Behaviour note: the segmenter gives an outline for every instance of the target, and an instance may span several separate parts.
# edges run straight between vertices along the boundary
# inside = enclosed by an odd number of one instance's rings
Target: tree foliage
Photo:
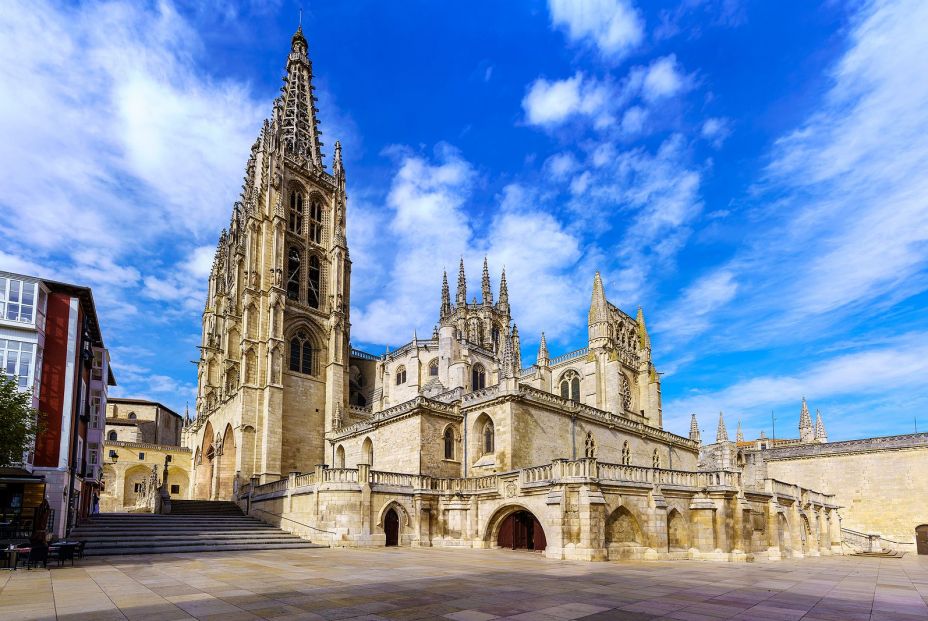
[[[24,453],[32,448],[34,440],[41,427],[41,419],[38,412],[31,407],[32,399],[31,391],[20,391],[16,379],[0,371],[0,468],[22,463]]]

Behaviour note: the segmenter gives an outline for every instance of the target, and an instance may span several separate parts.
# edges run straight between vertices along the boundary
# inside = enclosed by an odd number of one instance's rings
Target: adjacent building
[[[127,398],[110,398],[107,403],[104,434],[103,483],[100,498],[100,511],[105,512],[146,511],[152,509],[147,503],[153,474],[161,484],[164,466],[168,466],[167,489],[173,499],[189,499],[191,464],[191,450],[180,445],[186,419],[161,403],[143,399]]]
[[[103,415],[106,405],[108,388],[115,383],[90,288],[24,275],[0,272],[0,352],[6,373],[17,378],[22,389],[32,391],[33,405],[44,417],[45,425],[35,442],[34,450],[24,456],[23,467],[35,477],[44,477],[45,494],[51,509],[48,526],[49,533],[62,536],[91,510],[92,495],[100,488],[102,468]]]

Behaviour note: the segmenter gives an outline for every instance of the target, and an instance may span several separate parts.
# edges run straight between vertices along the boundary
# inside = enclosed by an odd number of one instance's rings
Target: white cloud
[[[553,25],[566,29],[569,39],[573,41],[581,41],[597,48],[602,57],[617,60],[624,56],[641,44],[644,38],[644,20],[631,2],[624,0],[549,0],[549,8]]]
[[[545,163],[545,168],[550,175],[555,179],[563,179],[577,168],[578,163],[573,153],[569,152],[562,152],[554,155],[548,158]]]
[[[679,72],[675,55],[670,55],[657,59],[651,63],[644,75],[642,83],[642,96],[649,101],[654,101],[672,96],[687,88],[687,78]]]
[[[716,148],[720,147],[730,134],[730,124],[727,119],[714,117],[705,120],[701,128],[700,135]]]
[[[687,287],[680,296],[670,307],[665,309],[653,324],[655,331],[663,337],[677,343],[702,332],[711,325],[713,312],[733,300],[737,292],[738,286],[733,273],[728,270],[722,269],[703,276]]]
[[[623,133],[628,134],[636,134],[642,131],[648,113],[645,109],[639,106],[632,106],[625,111],[622,118],[621,127]]]
[[[594,117],[604,111],[610,90],[606,85],[595,80],[587,78],[578,71],[573,77],[557,81],[548,81],[543,78],[536,79],[532,84],[522,102],[527,122],[534,125],[552,126],[560,124],[575,116]]]

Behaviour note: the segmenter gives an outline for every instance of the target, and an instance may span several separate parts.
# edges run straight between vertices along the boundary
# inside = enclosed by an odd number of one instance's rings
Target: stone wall
[[[889,539],[905,543],[914,543],[915,527],[928,523],[928,463],[928,434],[909,435],[772,449],[754,452],[766,477],[794,483],[834,494],[837,504],[842,506],[843,527],[867,533],[878,533]]]

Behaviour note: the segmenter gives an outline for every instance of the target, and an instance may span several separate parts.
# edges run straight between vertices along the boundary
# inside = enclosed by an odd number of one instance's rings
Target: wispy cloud
[[[596,49],[601,57],[608,60],[619,60],[641,44],[645,35],[643,17],[629,0],[549,0],[549,8],[553,25],[565,29],[568,37],[571,41],[580,42]]]

